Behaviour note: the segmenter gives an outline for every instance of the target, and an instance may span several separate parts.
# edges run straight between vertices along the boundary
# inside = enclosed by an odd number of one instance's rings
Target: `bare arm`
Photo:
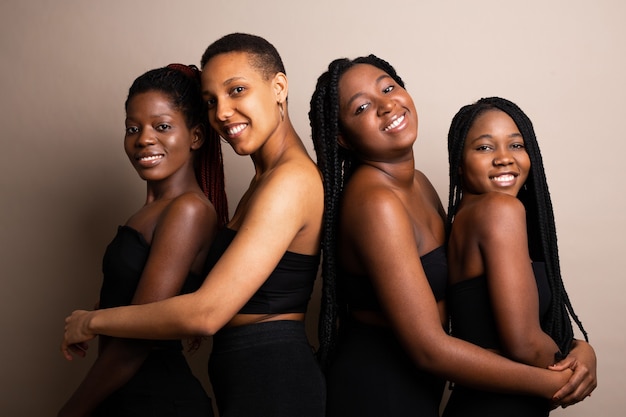
[[[205,202],[193,201],[193,196],[186,196],[174,202],[165,210],[156,226],[148,258],[132,302],[138,304],[161,300],[174,296],[179,293],[192,266],[197,260],[202,249],[206,251],[215,232],[217,222],[214,210]],[[77,389],[59,412],[59,416],[87,416],[106,398],[129,381],[142,365],[152,346],[151,341],[113,338],[102,341],[98,357]]]
[[[447,335],[441,327],[435,300],[421,265],[413,226],[402,204],[387,191],[371,190],[363,194],[367,198],[347,198],[342,217],[342,234],[347,237],[347,245],[353,248],[355,255],[364,265],[365,270],[369,273],[387,316],[400,340],[418,367],[456,382],[482,389],[494,391],[523,393],[549,398],[568,380],[571,372],[561,373],[524,365]]]
[[[179,338],[191,335],[212,335],[228,322],[252,296],[268,277],[296,236],[302,229],[310,226],[312,206],[319,207],[323,199],[321,181],[314,167],[303,169],[286,164],[272,173],[271,177],[256,189],[249,203],[248,210],[235,238],[227,250],[209,274],[200,289],[194,293],[175,297],[155,303],[88,312],[76,312],[66,319],[66,333],[62,349],[66,350],[68,345],[88,340],[96,334],[103,334],[119,337],[161,339]],[[321,214],[315,221],[321,222]]]
[[[493,193],[481,197],[481,201],[472,210],[471,219],[466,219],[465,224],[471,224],[477,236],[477,242],[487,279],[491,302],[501,342],[506,356],[523,363],[545,368],[554,363],[556,353],[559,349],[551,337],[543,331],[540,324],[538,291],[529,256],[524,206],[517,198],[501,193]]]

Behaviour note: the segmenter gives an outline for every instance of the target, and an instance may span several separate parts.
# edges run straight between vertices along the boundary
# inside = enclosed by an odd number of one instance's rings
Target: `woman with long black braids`
[[[566,356],[574,346],[585,342],[574,340],[570,317],[575,321],[586,340],[586,332],[574,312],[561,278],[555,225],[552,206],[541,155],[531,120],[515,103],[499,97],[490,97],[462,107],[452,120],[448,137],[450,185],[448,220],[449,295],[448,300],[453,335],[526,364],[545,368]],[[456,384],[445,412],[445,417],[498,415],[515,416],[547,416],[551,405],[544,398],[487,392]]]
[[[549,370],[517,363],[495,353],[448,335],[445,329],[447,319],[443,306],[447,278],[445,213],[435,190],[424,174],[414,168],[413,145],[417,137],[418,121],[415,106],[401,79],[387,62],[372,55],[353,60],[338,59],[330,63],[327,71],[319,77],[309,113],[314,144],[325,185],[325,226],[323,238],[324,270],[323,304],[320,320],[320,357],[327,374],[329,416],[348,416],[415,415],[438,417],[444,378],[485,390],[525,393],[566,405],[581,400],[593,387],[595,378],[585,365],[576,365],[573,378],[571,369]]]

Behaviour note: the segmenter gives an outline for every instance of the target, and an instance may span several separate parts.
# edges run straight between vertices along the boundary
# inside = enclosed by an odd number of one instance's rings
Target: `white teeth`
[[[402,123],[406,116],[402,115],[392,122],[391,124],[384,128],[384,131],[387,131],[394,128],[398,126]]]
[[[151,161],[155,160],[160,159],[164,156],[162,155],[154,155],[152,156],[141,157],[140,160],[142,161]]]
[[[514,180],[514,175],[510,174],[505,174],[507,175],[502,175],[494,177],[491,179],[497,182],[506,182]]]
[[[230,135],[234,135],[240,132],[245,129],[247,125],[245,124],[240,124],[228,129],[227,130],[227,134]]]

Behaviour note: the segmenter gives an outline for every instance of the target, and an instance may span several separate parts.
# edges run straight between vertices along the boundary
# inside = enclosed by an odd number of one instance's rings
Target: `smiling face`
[[[232,52],[216,55],[207,62],[202,71],[202,86],[203,98],[208,102],[208,114],[210,123],[221,136],[226,139],[236,152],[241,155],[248,155],[257,151],[276,131],[281,121],[279,102],[286,106],[287,83],[284,73],[278,73],[268,79],[261,70],[251,65],[250,56],[244,52]]]
[[[530,159],[524,145],[524,140],[517,126],[510,116],[503,111],[494,109],[480,114],[474,121],[465,139],[461,169],[464,193],[481,194],[491,191],[497,191],[516,196],[528,177],[530,166]]]
[[[369,64],[356,64],[344,73],[339,82],[339,114],[342,134],[339,140],[341,145],[355,152],[362,159],[384,160],[405,154],[407,149],[411,148],[416,138],[418,125],[417,114],[412,98],[394,79],[381,69]]]
[[[191,129],[187,127],[184,115],[179,111],[173,108],[167,95],[158,91],[149,91],[135,95],[129,99],[127,107],[126,128],[124,146],[128,157],[142,179],[152,181],[163,181],[183,169],[193,169],[193,151],[201,146],[203,140],[199,126]]]

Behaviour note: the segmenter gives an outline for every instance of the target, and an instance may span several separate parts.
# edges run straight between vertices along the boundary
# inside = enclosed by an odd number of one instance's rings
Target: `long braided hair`
[[[312,131],[312,138],[317,158],[317,163],[323,175],[325,205],[323,234],[321,244],[323,258],[322,269],[323,284],[322,289],[321,309],[318,327],[320,345],[318,356],[323,369],[327,367],[332,358],[337,334],[337,318],[341,319],[346,313],[346,306],[338,292],[337,279],[337,232],[339,211],[342,193],[344,186],[359,163],[351,153],[338,145],[337,138],[341,131],[341,124],[339,118],[339,96],[338,85],[343,74],[350,68],[358,64],[368,64],[383,70],[393,78],[400,86],[404,87],[404,83],[389,63],[373,55],[369,55],[351,60],[344,58],[334,60],[328,65],[328,70],[319,77],[310,104],[309,118]]]
[[[214,206],[218,215],[218,220],[221,225],[228,223],[228,209],[225,191],[223,159],[221,149],[220,139],[215,130],[211,128],[208,122],[206,104],[202,98],[200,83],[200,72],[195,65],[171,64],[165,67],[151,70],[140,76],[134,81],[129,90],[128,97],[125,103],[126,109],[131,98],[138,94],[150,91],[157,91],[167,95],[173,108],[179,111],[184,115],[187,127],[201,126],[205,139],[203,145],[196,152],[194,163],[194,168],[197,180],[204,193]]]
[[[523,137],[525,148],[532,163],[527,181],[518,194],[518,198],[522,201],[526,210],[529,253],[533,261],[542,261],[546,263],[548,279],[552,294],[550,309],[542,320],[541,327],[557,344],[563,357],[570,352],[573,333],[570,317],[575,321],[587,341],[588,336],[572,307],[561,277],[556,231],[552,205],[541,155],[532,123],[526,114],[515,104],[508,100],[497,97],[481,98],[475,103],[462,107],[453,118],[448,135],[449,175],[450,179],[447,224],[448,236],[462,197],[462,178],[460,171],[465,140],[467,135],[475,120],[486,111],[495,110],[503,111],[513,119]]]

